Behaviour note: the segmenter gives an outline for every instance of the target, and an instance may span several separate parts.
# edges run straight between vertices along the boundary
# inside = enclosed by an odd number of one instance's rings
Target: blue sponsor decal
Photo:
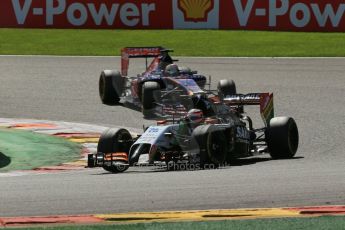
[[[160,129],[158,128],[152,127],[151,126],[147,132],[150,133],[156,133],[160,131]]]

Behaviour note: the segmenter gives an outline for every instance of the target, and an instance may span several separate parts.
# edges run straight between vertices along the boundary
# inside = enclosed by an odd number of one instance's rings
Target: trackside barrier
[[[305,31],[321,31],[328,32],[345,31],[345,0],[339,0],[221,0],[94,0],[1,0],[0,11],[0,27],[21,28],[80,28],[103,29],[225,29],[258,30]]]

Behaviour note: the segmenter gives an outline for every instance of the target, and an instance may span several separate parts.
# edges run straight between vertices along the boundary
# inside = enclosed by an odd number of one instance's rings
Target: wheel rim
[[[118,171],[121,172],[126,171],[128,168],[128,166],[124,165],[118,165],[120,166],[115,166]]]

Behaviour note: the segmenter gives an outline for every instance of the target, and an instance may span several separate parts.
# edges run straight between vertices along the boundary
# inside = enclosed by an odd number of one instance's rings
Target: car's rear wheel
[[[146,116],[150,115],[150,111],[155,107],[155,94],[158,95],[161,89],[159,83],[155,82],[147,81],[149,82],[144,82],[144,84],[142,86],[142,109],[144,116]]]
[[[114,70],[105,70],[101,72],[101,73],[99,81],[99,93],[102,103],[109,105],[113,105],[119,103],[123,88],[123,79],[121,75],[118,71]]]
[[[97,152],[106,153],[124,152],[128,155],[131,144],[132,137],[128,130],[124,129],[115,129],[111,128],[103,132],[99,140],[97,148]],[[126,171],[128,169],[128,165],[122,165],[116,166],[112,165],[110,166],[103,166],[103,168],[107,171],[114,173],[118,173]],[[127,163],[129,162],[125,162],[123,163]]]
[[[227,79],[223,79],[218,82],[218,84],[217,88],[219,97],[223,99],[225,97],[229,95],[233,95],[237,93],[236,88],[235,82],[232,80]]]
[[[266,139],[269,151],[272,158],[277,159],[285,159],[294,157],[297,151],[299,142],[299,136],[298,129],[296,123],[294,119],[290,117],[276,117],[271,119],[268,127],[266,133]]]

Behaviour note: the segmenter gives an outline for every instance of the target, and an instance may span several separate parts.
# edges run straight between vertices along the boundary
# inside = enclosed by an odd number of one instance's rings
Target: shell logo
[[[212,0],[179,0],[178,2],[178,6],[183,13],[186,21],[200,22],[204,22],[207,21],[207,16],[210,11],[214,8],[214,1]]]

